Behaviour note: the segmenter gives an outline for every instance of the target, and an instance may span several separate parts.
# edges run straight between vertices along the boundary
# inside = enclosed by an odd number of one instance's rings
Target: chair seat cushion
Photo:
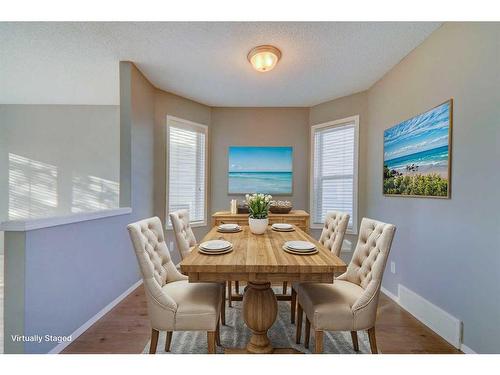
[[[222,285],[215,283],[190,283],[186,280],[182,280],[166,284],[162,287],[163,291],[173,299],[177,305],[177,309],[175,316],[174,330],[197,330],[214,331],[219,317],[222,294]]]
[[[354,330],[354,315],[352,311],[352,307],[365,290],[354,283],[341,280],[335,280],[334,284],[318,283],[300,283],[300,287],[296,288],[298,299],[303,309],[314,328],[320,330],[339,331],[350,330]]]

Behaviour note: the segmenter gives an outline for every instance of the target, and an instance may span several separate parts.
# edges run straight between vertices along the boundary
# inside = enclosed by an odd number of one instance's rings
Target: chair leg
[[[230,281],[227,282],[228,299],[228,306],[231,307],[232,307],[232,282]]]
[[[283,283],[283,289],[282,291],[285,296],[287,293],[287,283],[285,280]]]
[[[296,343],[299,344],[300,344],[301,338],[302,326],[302,322],[303,312],[302,307],[299,302],[297,305],[297,313],[296,332]]]
[[[225,310],[226,302],[226,291],[225,284],[223,284],[223,288],[221,308],[220,315],[222,325],[225,325],[226,323],[226,314]]]
[[[221,346],[220,333],[220,325],[218,321],[216,328],[216,342],[217,346]]]
[[[239,285],[239,281],[235,281],[235,293],[238,294],[240,293]]]
[[[315,354],[321,354],[323,351],[323,331],[319,330],[316,330],[315,333]]]
[[[172,337],[173,332],[171,331],[167,331],[166,334],[165,351],[165,352],[169,352],[170,350],[171,343]]]
[[[305,330],[305,339],[304,344],[305,348],[309,348],[310,334],[311,329],[311,325],[309,320],[306,315]]]
[[[371,351],[373,355],[378,353],[376,341],[375,332],[375,327],[371,327],[373,328],[368,329],[368,333]]]
[[[152,329],[151,336],[151,341],[149,354],[155,354],[156,352],[159,334],[159,331],[154,329]]]
[[[295,291],[292,286],[291,295],[291,323],[294,324],[295,324],[295,317],[296,313],[297,301],[296,299],[297,295],[296,291]]]
[[[209,354],[215,354],[216,352],[216,332],[214,331],[207,331],[207,335],[208,351]]]
[[[357,331],[351,331],[351,335],[353,346],[354,351],[358,352],[359,351],[358,338]]]

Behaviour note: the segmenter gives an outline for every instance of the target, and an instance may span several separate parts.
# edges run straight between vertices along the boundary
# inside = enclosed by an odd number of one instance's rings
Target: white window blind
[[[190,222],[194,224],[206,225],[206,172],[207,127],[179,119],[169,117],[167,118],[168,138],[167,162],[168,176],[167,208],[169,213],[181,209],[185,209],[189,210]]]
[[[327,212],[334,210],[349,213],[350,219],[347,230],[356,234],[357,212],[357,152],[358,116],[355,117],[326,124],[314,126],[312,132],[313,171],[312,178],[312,225],[318,227],[323,225]]]

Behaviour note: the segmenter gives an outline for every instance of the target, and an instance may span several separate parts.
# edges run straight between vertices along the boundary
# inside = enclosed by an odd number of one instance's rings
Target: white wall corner
[[[67,342],[63,342],[54,347],[48,354],[58,354],[68,346],[73,343],[75,339],[81,335],[95,323],[124,299],[129,295],[143,283],[142,278],[136,282],[120,295],[112,301],[90,319],[72,333],[71,334],[71,341]]]

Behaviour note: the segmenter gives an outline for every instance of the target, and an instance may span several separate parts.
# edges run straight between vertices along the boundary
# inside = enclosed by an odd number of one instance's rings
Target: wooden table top
[[[233,252],[221,255],[206,255],[198,252],[198,246],[181,262],[180,266],[183,273],[187,274],[190,282],[205,281],[224,281],[228,280],[249,281],[268,281],[272,282],[285,281],[303,281],[332,282],[334,273],[346,271],[346,265],[340,258],[334,255],[324,246],[296,226],[294,232],[277,232],[269,228],[264,235],[256,235],[251,233],[248,226],[242,226],[242,231],[237,233],[218,233],[216,226],[206,235],[202,242],[209,240],[222,238],[233,243]],[[285,242],[291,240],[303,240],[312,242],[318,247],[319,253],[312,255],[294,255],[286,252],[281,248]]]

